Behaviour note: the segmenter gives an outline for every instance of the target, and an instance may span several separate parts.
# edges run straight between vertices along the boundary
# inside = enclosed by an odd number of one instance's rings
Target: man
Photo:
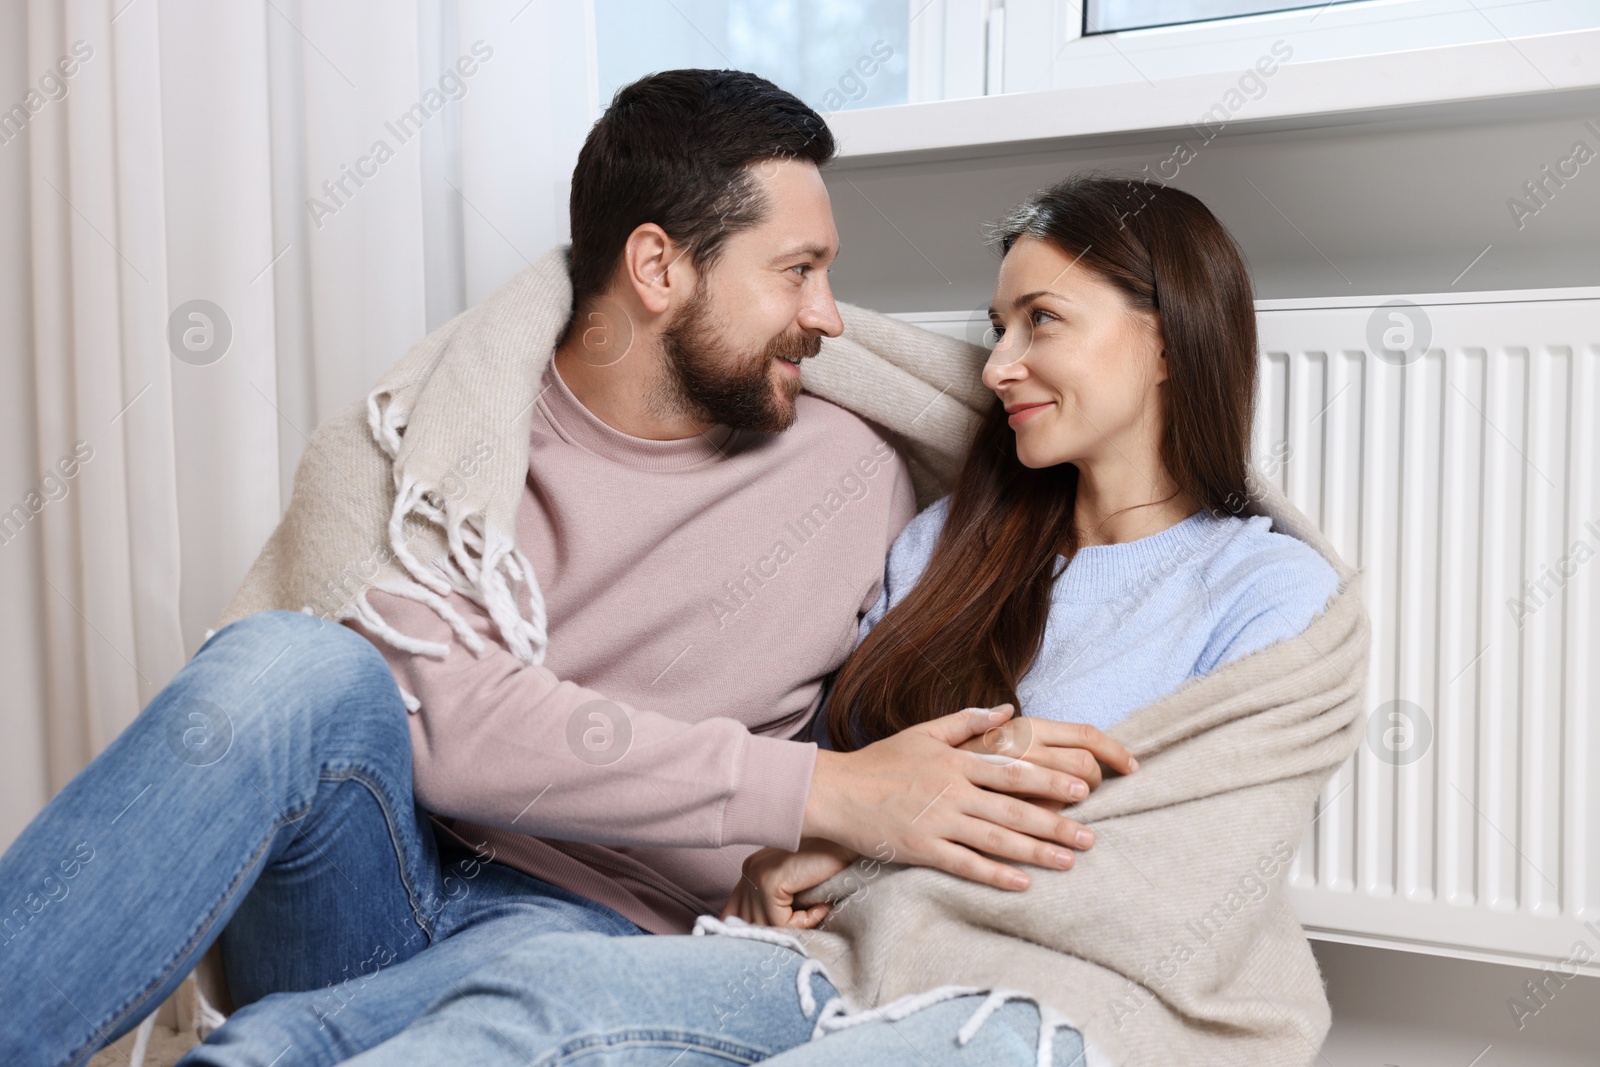
[[[741,72],[672,71],[625,87],[588,137],[573,177],[571,270],[576,312],[541,381],[516,539],[544,590],[551,641],[545,663],[532,667],[497,642],[486,609],[457,592],[447,602],[487,649],[475,653],[435,605],[373,591],[384,633],[281,611],[254,615],[219,631],[124,733],[52,801],[0,861],[0,903],[28,902],[0,955],[9,1000],[0,1048],[4,1064],[76,1064],[149,1013],[218,937],[237,1014],[184,1063],[337,1063],[393,1035],[489,954],[538,932],[683,933],[698,913],[718,911],[755,847],[794,848],[804,835],[1018,889],[1019,872],[996,859],[1051,864],[1078,826],[1015,796],[1074,798],[1072,776],[1027,762],[1001,768],[955,748],[991,724],[982,712],[955,714],[855,753],[833,753],[799,740],[879,590],[886,549],[916,510],[906,465],[874,426],[799,389],[798,363],[843,329],[826,277],[839,246],[819,170],[834,144],[819,116],[767,81]],[[197,757],[181,738],[220,721],[232,732],[220,758]],[[401,650],[386,633],[450,646],[443,659]],[[813,509],[832,493],[844,507]]]

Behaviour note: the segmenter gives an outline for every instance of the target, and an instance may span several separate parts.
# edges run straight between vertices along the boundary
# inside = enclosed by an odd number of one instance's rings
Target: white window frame
[[[908,102],[919,103],[1057,88],[1078,88],[1177,77],[1200,72],[1196,57],[1221,53],[1245,59],[1223,65],[1244,67],[1287,33],[1299,41],[1297,60],[1344,59],[1377,54],[1370,44],[1374,29],[1390,35],[1383,52],[1433,48],[1547,32],[1540,24],[1572,25],[1595,13],[1594,0],[1531,0],[1520,4],[1494,3],[1490,0],[1366,0],[1083,36],[1083,0],[908,0],[911,21]],[[1084,72],[1064,79],[1061,72]]]

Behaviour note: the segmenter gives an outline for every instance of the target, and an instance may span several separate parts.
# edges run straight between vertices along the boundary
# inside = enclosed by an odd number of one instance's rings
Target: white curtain
[[[323,418],[357,397],[414,342],[565,238],[569,171],[597,108],[591,3],[556,0],[31,0],[0,5],[0,602],[0,848],[162,688],[196,648],[281,514],[306,437]],[[178,312],[193,348],[169,345],[169,320]]]

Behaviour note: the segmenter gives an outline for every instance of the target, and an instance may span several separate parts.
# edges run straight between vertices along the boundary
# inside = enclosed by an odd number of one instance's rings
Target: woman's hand
[[[722,917],[735,916],[751,924],[808,929],[814,927],[828,914],[831,905],[821,904],[798,910],[793,904],[797,895],[828,880],[856,859],[856,854],[849,849],[821,839],[803,839],[798,851],[790,852],[774,848],[763,848],[746,859],[741,877],[723,910]]]
[[[1132,774],[1138,763],[1124,747],[1093,726],[1026,717],[1015,717],[959,744],[960,749],[981,754],[1000,764],[1023,760],[1070,776],[1070,780],[1082,784],[1084,797],[1103,782],[1103,766],[1121,774]]]

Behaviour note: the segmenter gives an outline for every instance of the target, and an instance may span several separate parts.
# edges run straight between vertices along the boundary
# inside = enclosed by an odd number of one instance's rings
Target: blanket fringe
[[[349,603],[347,613],[399,651],[442,659],[448,655],[449,647],[441,642],[433,642],[403,634],[386,621],[370,604],[366,590]]]
[[[781,945],[803,955],[806,951],[797,938],[776,928],[752,925],[735,916],[719,919],[709,915],[700,915],[696,920],[691,936],[701,936],[712,935],[733,937]]]
[[[181,1033],[192,1032],[192,1036],[201,1040],[222,1026],[226,1019],[222,1012],[212,1005],[192,975],[185,984],[192,989],[193,999],[189,1007],[194,1016],[185,1023],[183,1009],[179,1011],[179,1028]],[[149,1047],[160,1011],[159,1007],[149,1013],[136,1030],[134,1043],[128,1054],[128,1067],[143,1067],[149,1051]]]
[[[506,646],[517,659],[532,666],[543,663],[548,643],[546,606],[530,562],[506,533],[488,528],[482,512],[459,509],[439,498],[438,492],[402,472],[388,523],[388,537],[395,557],[412,581],[385,589],[428,605],[450,625],[453,632],[476,656],[485,654],[487,646],[445,599],[452,591],[462,594],[487,612]],[[367,425],[372,437],[391,462],[398,460],[410,411],[392,390],[376,389],[367,395]],[[405,520],[414,514],[443,530],[448,548],[445,557],[428,567],[410,550],[405,537]],[[385,625],[364,597],[350,612],[395,647],[441,658],[449,652],[445,646],[408,637]],[[522,615],[519,591],[527,593],[528,615]]]
[[[149,1044],[157,1018],[157,1011],[152,1011],[140,1024],[137,1031],[135,1041],[129,1055],[130,1067],[142,1067],[147,1054]]]
[[[874,1008],[850,1011],[842,998],[834,998],[825,1005],[813,1031],[812,1039],[815,1040],[827,1034],[862,1024],[879,1021],[892,1023],[900,1021],[920,1010],[938,1003],[983,992],[982,988],[950,985],[902,997]]]
[[[1088,1035],[1068,1018],[1051,1006],[1040,1004],[1039,1008],[1041,1015],[1038,1067],[1049,1067],[1054,1054],[1053,1044],[1057,1029],[1068,1027],[1078,1031],[1082,1044],[1082,1053],[1067,1067],[1109,1067],[1109,1060],[1094,1044]]]
[[[386,583],[378,589],[397,596],[419,602],[431,608],[444,619],[461,642],[476,655],[481,655],[488,649],[481,636],[473,629],[453,606],[433,591],[414,583]],[[359,598],[373,615],[378,614],[366,599],[368,593],[364,592]]]
[[[538,624],[521,616],[513,583],[512,571],[520,571],[512,554],[516,550],[511,540],[493,529],[485,533],[485,549],[475,584],[484,596],[486,609],[504,637],[514,655],[525,663],[533,664],[541,661],[545,642],[542,598],[535,597],[539,619]]]
[[[404,534],[404,519],[417,509],[426,489],[408,476],[398,488],[388,525],[388,531],[391,547],[396,557],[413,579],[441,596],[448,596],[452,586],[443,578],[424,567],[411,551]]]
[[[439,507],[428,499],[429,490],[408,476],[401,483],[389,518],[388,533],[394,555],[412,581],[385,585],[382,589],[428,605],[448,623],[455,634],[475,655],[485,655],[487,646],[445,598],[456,591],[486,610],[510,652],[521,661],[533,666],[542,663],[548,642],[545,603],[539,586],[532,581],[533,567],[513,541],[497,531],[480,529],[473,521],[479,515]],[[443,527],[448,547],[446,557],[429,568],[412,553],[405,536],[405,518],[414,514]],[[397,648],[441,658],[449,653],[447,646],[402,635],[383,622],[363,594],[352,613]],[[523,616],[519,602],[519,590],[528,593],[529,615]]]
[[[382,390],[374,390],[367,399],[369,429],[380,447],[391,460],[397,457],[401,441],[401,433],[408,421],[408,413],[397,403],[380,404],[381,400],[393,400],[392,394]]]
[[[990,992],[984,1001],[957,1033],[957,1044],[961,1046],[967,1045],[986,1021],[998,1010],[1008,1002],[1014,1000],[1032,1000],[1030,996],[1020,991],[1004,989],[997,989]]]
[[[820,975],[834,984],[822,961],[809,956],[798,939],[774,928],[751,925],[733,915],[722,921],[707,914],[697,917],[692,936],[718,935],[741,938],[779,945],[800,954],[804,958],[796,978],[797,991],[803,1016],[808,1019],[816,1012],[817,1006],[811,980],[814,975]],[[840,998],[835,998],[828,1003],[837,1003]]]
[[[815,958],[807,957],[802,964],[797,979],[802,1015],[809,1020],[818,1009],[812,989],[812,976],[819,975],[832,982],[824,964]]]
[[[1023,1001],[1032,1003],[1041,1015],[1037,1043],[1036,1067],[1051,1067],[1054,1056],[1054,1042],[1057,1030],[1063,1027],[1077,1029],[1066,1016],[1050,1006],[1042,1003],[1030,994],[1019,990],[995,989],[984,1001],[957,1033],[957,1044],[963,1046],[969,1043],[984,1023],[1008,1001]],[[1088,1058],[1088,1044],[1085,1036],[1085,1051],[1071,1067],[1080,1067]]]
[[[877,1021],[899,1022],[927,1007],[953,999],[987,993],[984,1000],[957,1032],[956,1044],[965,1047],[989,1019],[1009,1001],[1025,1001],[1034,1005],[1040,1014],[1036,1067],[1052,1067],[1056,1032],[1063,1027],[1075,1029],[1083,1040],[1084,1052],[1070,1067],[1110,1067],[1108,1062],[1067,1016],[1028,993],[1013,989],[986,989],[970,986],[948,985],[908,995],[870,1009],[852,1010],[842,995],[831,998],[822,1008],[816,1020],[811,1041],[854,1026]],[[732,916],[723,921],[705,914],[696,919],[692,936],[728,936],[780,945],[807,956],[796,978],[802,1013],[808,1020],[816,1009],[810,978],[817,974],[829,977],[823,962],[809,956],[797,938],[774,928],[754,926]]]

